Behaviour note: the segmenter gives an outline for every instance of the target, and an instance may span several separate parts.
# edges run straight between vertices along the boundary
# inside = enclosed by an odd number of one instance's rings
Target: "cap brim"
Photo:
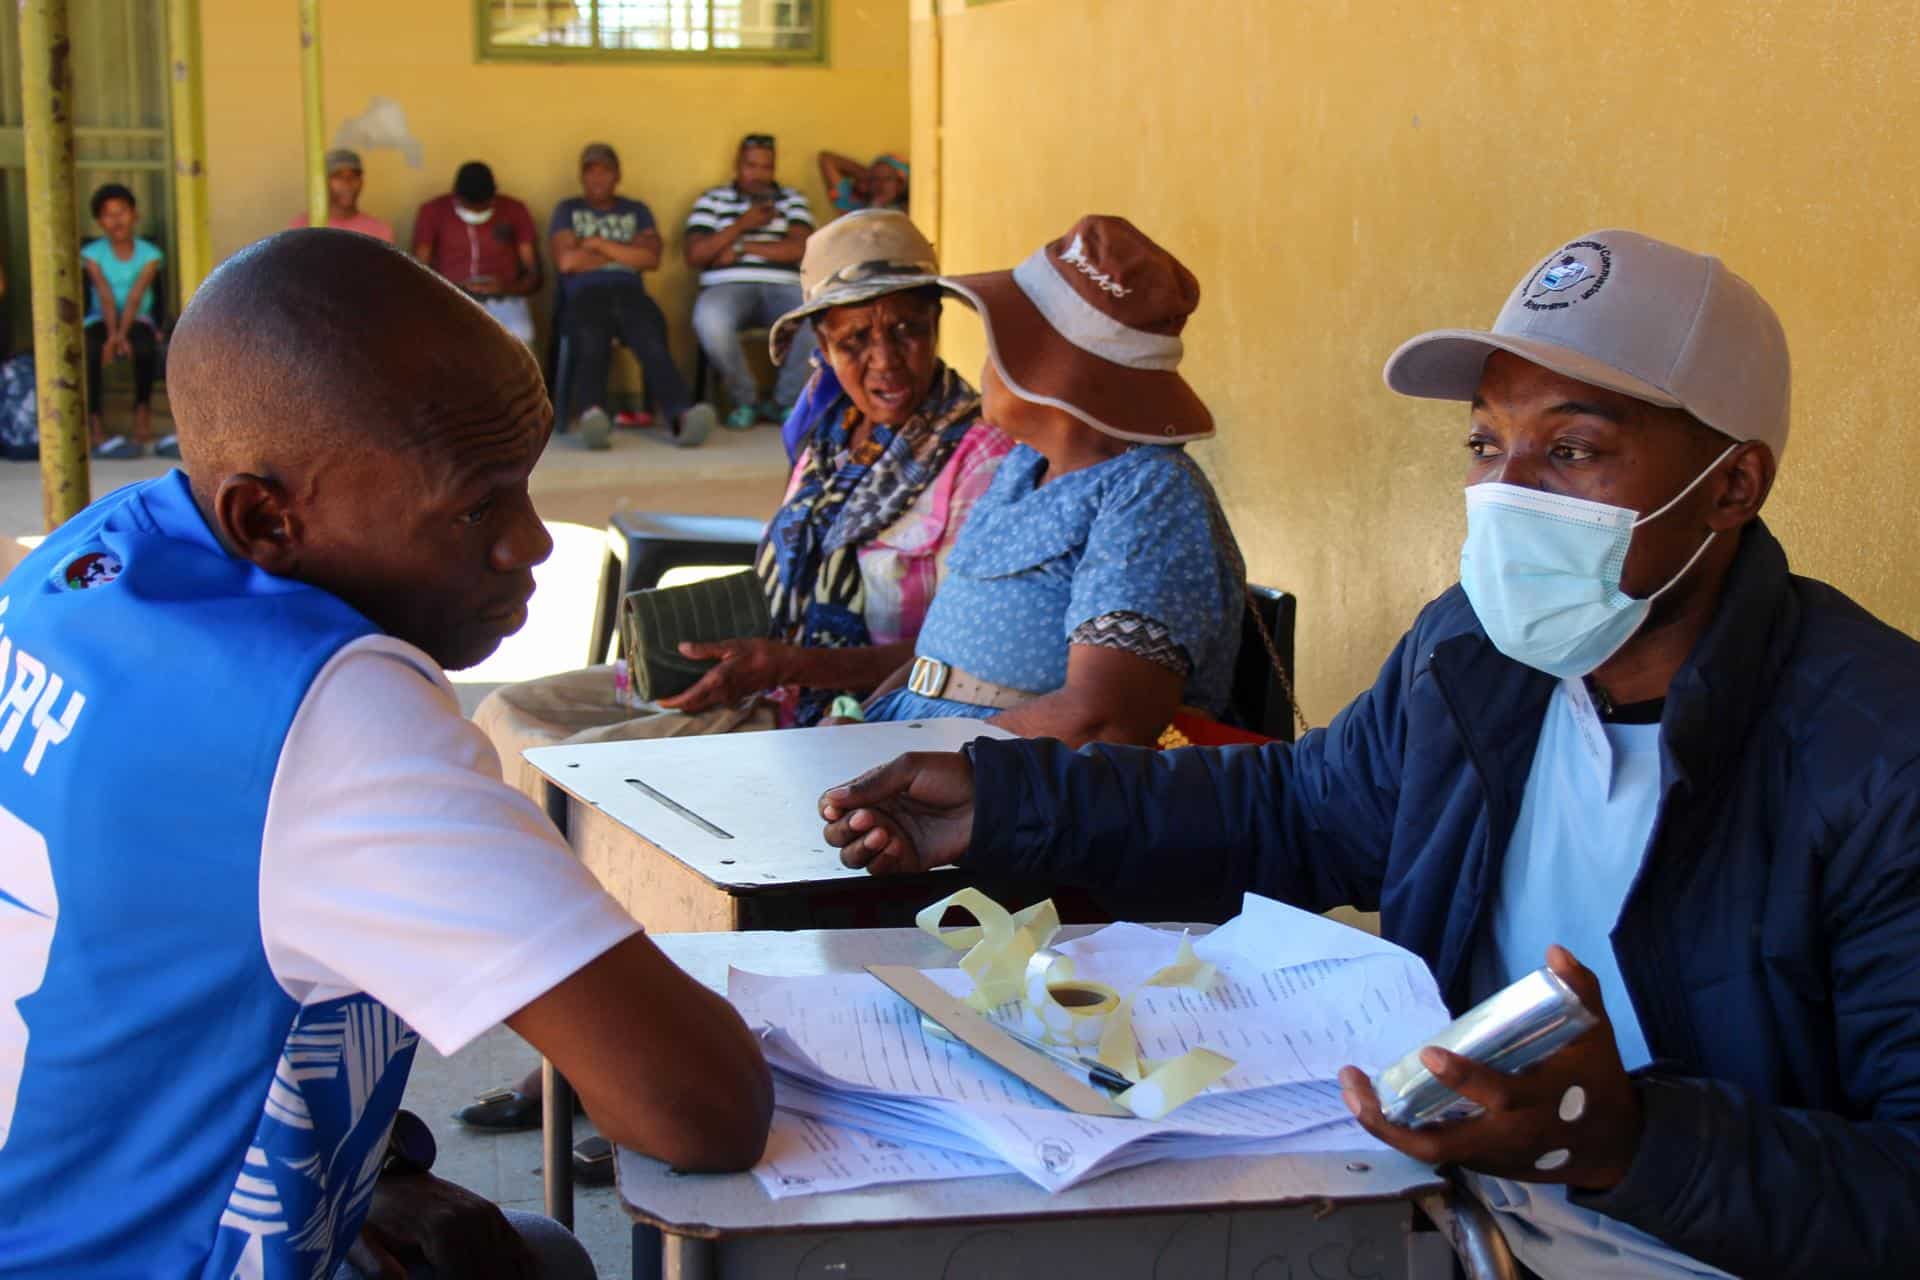
[[[1487,358],[1495,351],[1504,351],[1578,381],[1665,407],[1680,407],[1680,402],[1667,392],[1643,380],[1574,349],[1541,340],[1512,335],[1457,329],[1440,329],[1421,334],[1402,344],[1388,359],[1382,373],[1388,388],[1408,396],[1471,402],[1477,391]]]
[[[769,349],[773,362],[777,365],[783,361],[799,323],[812,315],[840,306],[854,305],[890,294],[931,287],[946,287],[938,277],[923,274],[911,275],[876,276],[826,292],[820,297],[782,315],[776,320],[769,333]]]
[[[995,369],[1012,392],[1025,400],[1058,408],[1109,436],[1138,443],[1173,444],[1210,437],[1216,431],[1212,415],[1187,382],[1175,371],[1136,369],[1107,360],[1077,347],[1056,331],[1013,279],[1012,272],[998,272],[945,278],[941,282],[980,313]]]

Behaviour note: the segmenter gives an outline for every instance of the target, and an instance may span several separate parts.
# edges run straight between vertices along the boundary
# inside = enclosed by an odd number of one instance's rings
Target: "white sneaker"
[[[611,449],[612,421],[603,409],[595,407],[583,412],[575,424],[583,448],[595,451]]]

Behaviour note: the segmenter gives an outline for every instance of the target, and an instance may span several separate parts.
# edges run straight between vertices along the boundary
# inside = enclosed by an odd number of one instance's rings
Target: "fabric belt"
[[[937,659],[916,655],[905,687],[921,696],[1001,709],[1011,709],[1041,695],[998,684],[971,675]]]

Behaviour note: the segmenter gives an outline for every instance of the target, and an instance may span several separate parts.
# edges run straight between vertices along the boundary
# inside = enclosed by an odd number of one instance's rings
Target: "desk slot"
[[[722,839],[733,840],[733,835],[639,779],[629,777],[624,780],[630,786],[712,835]]]

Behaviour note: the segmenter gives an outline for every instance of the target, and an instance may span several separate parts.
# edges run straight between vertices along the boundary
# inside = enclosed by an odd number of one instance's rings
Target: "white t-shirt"
[[[1630,1070],[1646,1065],[1651,1056],[1612,947],[1611,934],[1642,864],[1659,808],[1659,726],[1601,723],[1582,684],[1564,680],[1550,700],[1490,916],[1489,949],[1478,958],[1477,985],[1487,994],[1544,965],[1547,946],[1561,944],[1597,976],[1624,1065]],[[1517,1258],[1546,1280],[1629,1280],[1719,1277],[1726,1273],[1683,1255],[1627,1224],[1573,1203],[1561,1184],[1527,1183],[1476,1174],[1470,1180],[1499,1223]]]
[[[419,649],[390,637],[374,636],[344,646],[316,676],[287,733],[269,800],[260,871],[260,921],[267,957],[280,986],[301,1005],[363,990],[399,1015],[443,1054],[451,1054],[641,928],[571,853],[544,814],[525,796],[502,781],[498,758],[484,735],[461,714],[453,690],[436,664]]]

